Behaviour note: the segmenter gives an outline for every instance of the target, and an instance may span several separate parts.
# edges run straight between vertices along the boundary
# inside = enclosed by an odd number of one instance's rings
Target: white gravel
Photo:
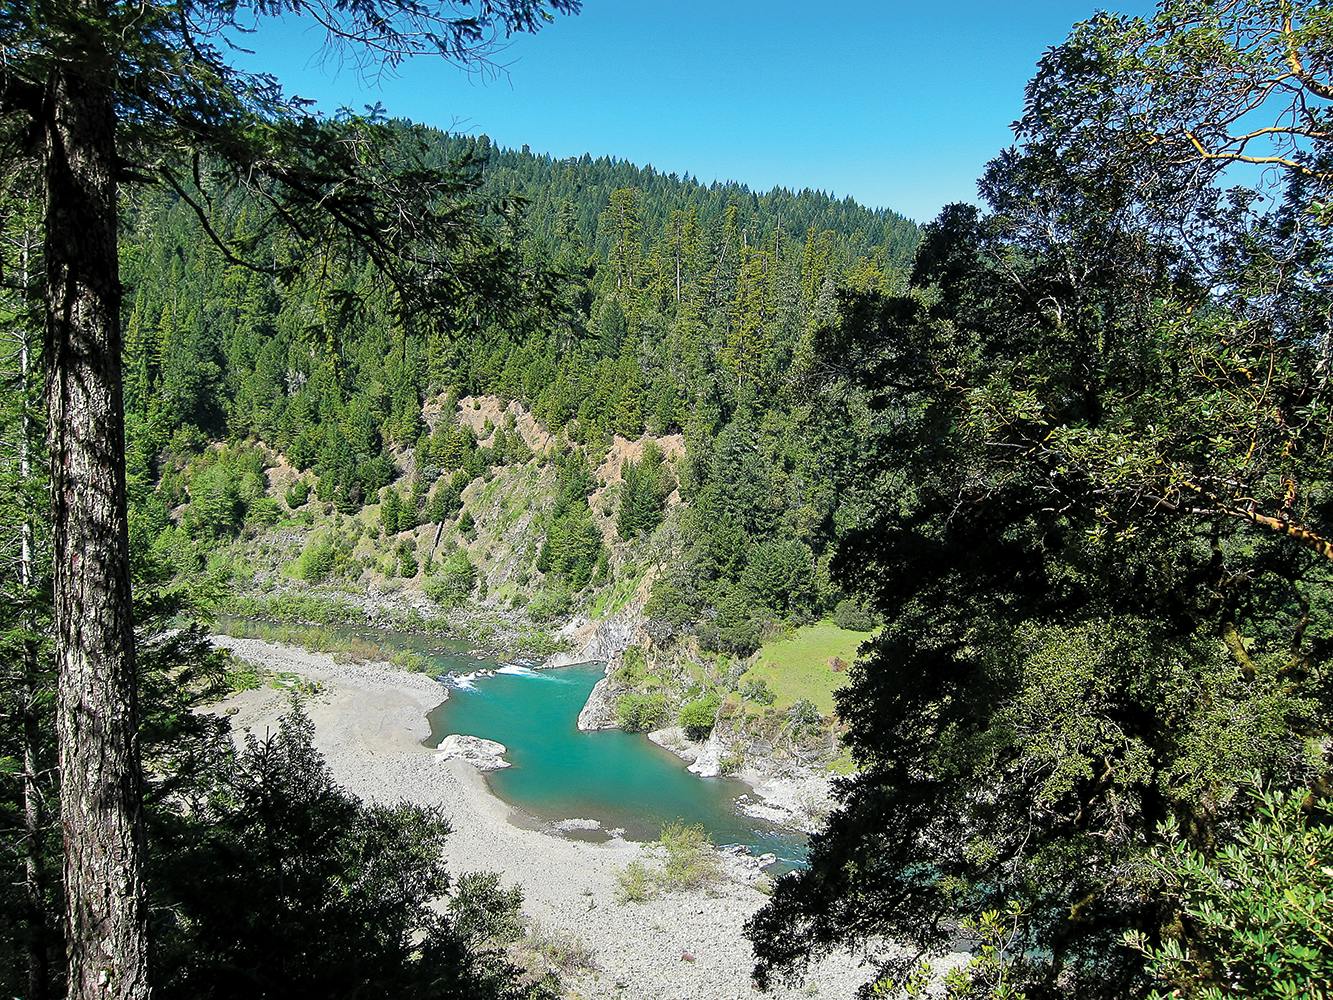
[[[366,800],[441,805],[454,827],[447,850],[452,871],[493,870],[523,889],[526,913],[546,926],[564,929],[593,950],[597,971],[573,982],[578,997],[635,1000],[732,1000],[764,997],[850,997],[871,973],[850,956],[836,955],[815,966],[804,983],[761,995],[750,983],[752,956],[741,926],[766,898],[742,881],[727,882],[714,893],[675,894],[638,904],[616,902],[616,873],[640,854],[640,846],[616,839],[603,843],[575,841],[514,822],[511,808],[490,793],[478,770],[463,761],[444,759],[420,743],[430,734],[425,714],[445,699],[445,689],[433,679],[382,664],[337,663],[330,656],[256,640],[218,636],[212,641],[243,659],[318,682],[322,691],[305,702],[316,729],[315,740],[339,782]],[[268,688],[236,694],[213,709],[231,715],[235,730],[262,733],[273,728],[288,703],[284,692]]]

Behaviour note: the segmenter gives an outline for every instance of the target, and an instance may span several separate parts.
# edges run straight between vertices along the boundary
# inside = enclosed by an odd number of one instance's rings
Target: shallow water
[[[433,747],[447,734],[458,733],[504,742],[511,767],[487,774],[489,786],[499,797],[536,818],[551,821],[573,818],[597,820],[605,830],[622,829],[629,840],[654,840],[663,824],[677,819],[704,825],[718,845],[743,844],[755,853],[775,853],[783,870],[803,863],[805,837],[738,813],[734,800],[750,791],[742,782],[726,778],[701,778],[689,772],[682,760],[639,735],[616,731],[579,732],[576,718],[594,684],[604,675],[600,663],[537,671],[519,667],[503,667],[493,676],[471,675],[451,691],[449,699],[429,714]]]
[[[757,854],[774,853],[779,859],[774,874],[804,865],[806,837],[764,821],[738,813],[735,799],[752,792],[744,783],[729,778],[701,778],[689,772],[684,761],[640,735],[616,731],[579,732],[576,719],[595,683],[605,674],[602,664],[585,664],[540,671],[517,665],[502,665],[474,654],[464,642],[432,635],[343,626],[324,629],[338,636],[359,641],[387,658],[400,649],[420,655],[451,684],[448,699],[428,714],[432,735],[425,743],[434,748],[444,736],[455,732],[505,743],[511,767],[486,774],[488,785],[496,795],[542,825],[569,819],[597,820],[598,830],[566,830],[566,836],[591,840],[606,839],[609,830],[623,830],[627,840],[656,840],[663,824],[677,819],[702,824],[719,846],[740,844]]]

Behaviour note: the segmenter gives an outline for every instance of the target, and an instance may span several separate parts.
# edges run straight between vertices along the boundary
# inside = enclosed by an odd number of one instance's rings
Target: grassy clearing
[[[785,709],[803,700],[813,703],[822,715],[832,715],[834,710],[834,694],[847,680],[845,671],[834,670],[832,664],[835,659],[846,665],[855,661],[857,648],[870,637],[869,633],[841,629],[828,620],[798,629],[789,636],[766,643],[757,653],[755,662],[740,679],[742,684],[749,680],[762,680],[775,697],[775,708]]]

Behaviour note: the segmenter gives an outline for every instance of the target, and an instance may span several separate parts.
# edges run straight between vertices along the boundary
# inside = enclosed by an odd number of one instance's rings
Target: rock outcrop
[[[502,756],[508,751],[504,744],[494,741],[466,735],[453,734],[446,737],[441,741],[437,752],[440,759],[461,759],[482,771],[487,771],[505,768],[512,765]]]
[[[617,728],[615,709],[621,690],[614,686],[610,677],[603,677],[594,686],[578,717],[578,730],[587,731]]]

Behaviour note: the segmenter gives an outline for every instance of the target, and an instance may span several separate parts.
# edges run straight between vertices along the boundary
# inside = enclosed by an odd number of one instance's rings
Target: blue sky
[[[322,35],[300,20],[273,21],[247,43],[256,51],[244,64],[274,72],[295,92],[329,109],[382,102],[389,113],[555,155],[609,154],[709,181],[734,179],[762,190],[776,185],[819,188],[928,221],[948,201],[975,199],[975,180],[985,162],[1009,140],[1009,125],[1021,110],[1023,88],[1043,50],[1065,38],[1071,25],[1105,4],[1075,0],[850,0],[817,4],[770,0],[585,0],[584,13],[512,42],[499,57],[507,72],[486,80],[433,59],[417,59],[386,80],[367,82],[352,68],[321,58]],[[1143,12],[1148,3],[1126,0],[1117,9]]]

